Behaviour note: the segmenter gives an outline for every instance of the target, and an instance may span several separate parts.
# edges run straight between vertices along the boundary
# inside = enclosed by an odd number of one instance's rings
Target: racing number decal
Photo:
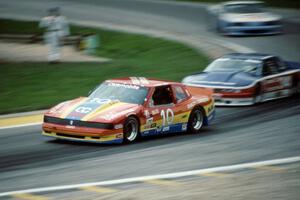
[[[165,111],[166,110],[161,110],[161,113],[160,114],[162,118],[162,126],[168,125],[173,123],[174,117],[174,112],[170,109],[169,108]]]
[[[269,92],[279,90],[293,86],[292,85],[292,77],[290,76],[283,76],[285,77],[280,77],[276,78],[268,79],[264,81],[264,85],[266,92]]]

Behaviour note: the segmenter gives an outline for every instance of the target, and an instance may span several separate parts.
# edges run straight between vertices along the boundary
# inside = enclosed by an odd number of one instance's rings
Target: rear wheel
[[[125,122],[123,127],[123,131],[124,143],[132,143],[136,141],[139,135],[139,125],[138,120],[134,117],[130,116]]]
[[[199,133],[204,123],[204,110],[199,107],[195,107],[191,112],[190,117],[189,115],[188,126],[188,132],[195,133]]]
[[[262,102],[263,98],[261,85],[259,83],[255,88],[254,98],[253,100],[253,104],[256,104]]]
[[[300,81],[296,78],[298,77],[293,77],[292,82],[292,94],[290,95],[298,95],[296,94],[300,93]]]

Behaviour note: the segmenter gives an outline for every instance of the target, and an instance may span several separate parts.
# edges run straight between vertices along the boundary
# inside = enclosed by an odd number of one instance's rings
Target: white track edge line
[[[224,171],[230,171],[248,168],[261,167],[261,166],[272,165],[284,164],[298,162],[300,161],[300,155],[295,157],[291,157],[271,160],[255,162],[238,164],[234,165],[221,166],[217,167],[202,169],[172,173],[165,174],[153,175],[137,177],[121,179],[104,181],[98,182],[93,182],[67,185],[36,188],[22,190],[0,193],[0,197],[14,195],[16,194],[29,193],[48,192],[55,191],[71,189],[75,189],[80,187],[95,186],[103,186],[128,183],[139,182],[148,180],[159,179],[166,179],[177,178],[195,175],[202,173],[210,173]]]
[[[6,126],[0,127],[0,130],[5,129],[16,128],[29,126],[40,125],[43,123],[41,122],[35,122],[37,123],[32,123],[22,124],[16,125]]]

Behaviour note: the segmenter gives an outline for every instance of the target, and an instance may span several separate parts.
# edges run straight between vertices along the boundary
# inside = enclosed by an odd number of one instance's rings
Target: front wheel
[[[199,107],[195,107],[191,112],[188,122],[188,132],[195,133],[199,133],[204,123],[204,114],[203,109],[202,109]]]
[[[134,117],[130,116],[132,117],[128,117],[128,118],[125,122],[123,127],[123,131],[124,143],[132,143],[136,141],[139,135],[139,125],[138,120]]]

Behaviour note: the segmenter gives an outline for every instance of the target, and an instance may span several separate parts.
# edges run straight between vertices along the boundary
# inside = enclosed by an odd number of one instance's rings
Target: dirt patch
[[[4,41],[0,41],[0,63],[11,62],[47,62],[47,58],[48,50],[47,46],[42,44],[25,44],[8,42]],[[80,51],[75,50],[72,46],[64,46],[62,49],[62,53],[61,62],[107,62],[111,59],[87,55]]]

